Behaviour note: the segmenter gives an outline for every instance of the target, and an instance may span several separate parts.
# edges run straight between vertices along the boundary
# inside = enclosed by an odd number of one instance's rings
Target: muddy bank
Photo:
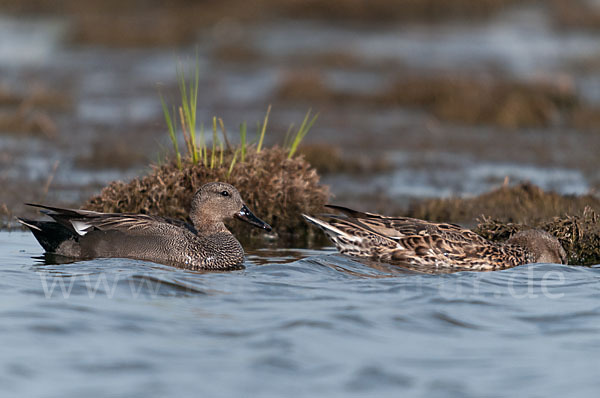
[[[105,212],[128,212],[154,214],[186,220],[188,215],[193,194],[203,184],[213,181],[224,181],[232,184],[239,190],[246,203],[257,216],[269,223],[277,234],[279,242],[304,242],[314,233],[301,218],[301,213],[317,213],[321,211],[329,196],[328,187],[319,184],[319,177],[315,169],[301,157],[288,158],[286,150],[277,147],[264,149],[258,153],[254,152],[248,153],[245,162],[237,162],[229,175],[228,166],[212,168],[184,161],[181,171],[173,162],[159,166],[155,166],[150,174],[127,183],[119,181],[114,182],[102,190],[101,194],[90,199],[82,208]],[[235,220],[227,225],[235,235],[243,239],[251,235],[256,236],[261,232]],[[232,155],[227,154],[223,164],[229,165]]]

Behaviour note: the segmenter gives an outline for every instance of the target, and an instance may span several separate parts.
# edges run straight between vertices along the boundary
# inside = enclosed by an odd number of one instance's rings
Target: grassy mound
[[[411,217],[426,219],[432,221],[460,223],[467,224],[471,223],[483,214],[504,223],[522,223],[526,224],[537,223],[559,215],[580,214],[587,206],[596,211],[600,211],[600,199],[593,195],[563,195],[553,192],[546,192],[537,186],[530,183],[522,183],[514,186],[504,186],[476,197],[470,198],[456,198],[434,199],[428,200],[412,205],[408,212]]]
[[[348,155],[343,153],[341,148],[327,143],[317,143],[313,144],[301,145],[299,148],[299,154],[303,156],[321,175],[329,174],[342,173],[352,174],[356,175],[365,173],[379,173],[388,172],[393,169],[392,163],[385,158],[380,156],[376,157],[371,156],[354,154]]]
[[[238,189],[246,203],[258,217],[270,223],[282,243],[299,240],[309,241],[313,234],[301,217],[301,213],[313,213],[321,211],[329,196],[328,188],[319,184],[319,177],[315,169],[302,157],[296,155],[300,144],[315,122],[318,115],[311,116],[310,109],[297,129],[290,125],[283,146],[263,147],[271,106],[268,107],[263,121],[258,123],[255,139],[249,140],[246,122],[240,124],[239,145],[232,145],[221,118],[212,117],[212,143],[208,145],[207,136],[210,132],[201,122],[198,127],[197,112],[200,67],[196,57],[196,65],[187,78],[183,65],[179,64],[176,71],[179,88],[180,104],[169,106],[161,93],[160,97],[168,134],[174,149],[174,159],[160,166],[153,166],[150,174],[127,183],[116,181],[102,190],[101,194],[90,199],[83,207],[102,212],[121,212],[155,214],[184,220],[188,219],[192,199],[196,190],[208,182],[221,181],[228,182]],[[259,231],[243,223],[232,221],[228,226],[241,240],[258,235]]]
[[[598,214],[591,207],[586,207],[580,214],[575,216],[555,217],[548,221],[534,223],[533,225],[506,223],[490,218],[482,217],[475,231],[489,240],[500,241],[507,239],[515,233],[532,227],[545,230],[557,237],[568,255],[568,263],[575,265],[591,265],[600,263],[600,226]]]
[[[509,129],[551,127],[565,122],[590,129],[597,128],[598,117],[593,114],[595,109],[586,107],[568,78],[554,82],[535,81],[531,82],[522,82],[504,78],[488,78],[465,76],[424,76],[406,71],[402,72],[394,82],[381,91],[367,94],[359,93],[352,93],[329,86],[323,73],[313,69],[289,73],[282,78],[276,96],[281,101],[305,101],[309,103],[351,103],[365,105],[411,107],[425,109],[440,120],[467,125],[489,125]]]
[[[244,162],[235,163],[230,173],[229,167],[233,153],[225,155],[223,166],[211,168],[199,163],[184,161],[181,168],[174,162],[154,167],[150,174],[127,183],[119,181],[114,182],[102,190],[101,194],[90,199],[82,208],[105,212],[129,212],[155,214],[187,220],[193,193],[203,184],[214,181],[225,181],[236,187],[249,207],[257,216],[270,224],[282,242],[305,240],[311,236],[309,227],[301,218],[301,213],[320,213],[329,196],[328,188],[319,184],[319,175],[302,157],[288,157],[288,151],[280,147],[264,148],[260,152],[249,151]],[[255,235],[261,232],[244,223],[235,220],[227,225],[237,237],[243,239],[251,234]]]
[[[569,264],[588,265],[600,263],[600,226],[598,212],[600,212],[600,199],[592,195],[563,195],[553,192],[546,192],[529,182],[513,186],[505,186],[474,198],[454,198],[429,200],[413,206],[409,211],[410,216],[434,221],[470,224],[477,218],[479,223],[474,231],[492,241],[503,241],[522,229],[535,228],[546,230],[558,238],[568,254]]]
[[[501,79],[491,80],[446,76],[448,77],[428,77],[413,76],[401,78],[376,100],[386,104],[395,104],[403,106],[418,106],[428,109],[440,119],[458,123],[474,125],[494,125],[506,128],[539,127],[546,127],[554,124],[563,113],[570,113],[577,104],[577,97],[569,82],[549,83],[538,82],[524,83]]]

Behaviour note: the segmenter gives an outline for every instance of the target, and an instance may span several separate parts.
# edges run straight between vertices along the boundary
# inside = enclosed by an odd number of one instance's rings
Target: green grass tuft
[[[230,142],[222,119],[216,116],[212,117],[212,143],[210,149],[206,143],[206,136],[203,122],[197,127],[197,112],[199,85],[199,66],[197,57],[194,72],[186,74],[182,63],[177,64],[176,73],[180,99],[180,105],[174,106],[172,112],[160,92],[159,94],[168,132],[175,154],[176,168],[181,169],[184,162],[189,162],[193,164],[200,164],[211,169],[226,167],[228,171],[227,176],[234,172],[236,162],[245,163],[251,149],[258,154],[264,149],[264,142],[271,111],[271,104],[268,107],[262,123],[257,122],[257,135],[255,139],[249,142],[246,122],[241,123],[239,132],[240,142],[239,146],[234,147]],[[317,119],[318,114],[311,118],[311,110],[309,110],[296,133],[292,135],[294,123],[290,125],[283,146],[288,154],[287,158],[291,159],[295,155],[300,144]],[[181,151],[178,142],[178,133],[182,136],[185,143],[185,152]],[[188,82],[187,75],[192,75]]]
[[[181,154],[178,147],[178,143],[176,133],[177,128],[176,123],[175,113],[175,109],[173,109],[173,117],[172,117],[162,95],[160,93],[160,98],[162,107],[168,130],[169,136],[173,145],[176,156],[177,167],[181,170],[182,166],[181,159]]]
[[[288,159],[293,157],[297,150],[300,144],[306,135],[310,130],[314,124],[318,116],[318,113],[309,120],[311,112],[311,109],[309,109],[306,114],[301,125],[293,139],[289,148]]]

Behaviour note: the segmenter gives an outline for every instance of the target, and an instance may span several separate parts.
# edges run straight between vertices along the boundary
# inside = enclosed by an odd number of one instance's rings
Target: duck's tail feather
[[[58,215],[71,217],[73,218],[92,217],[97,216],[102,213],[100,213],[88,210],[72,209],[65,208],[55,207],[45,205],[30,203],[24,203],[29,206],[38,208],[43,209],[41,212],[50,216]]]
[[[47,253],[55,253],[61,243],[70,239],[78,240],[78,236],[71,230],[63,225],[53,221],[39,221],[22,218],[17,217],[17,221],[29,228],[35,237]]]
[[[38,221],[26,219],[24,218],[16,217],[17,221],[23,225],[27,227],[32,231],[40,231],[42,230],[40,226],[39,227],[40,222]]]
[[[71,209],[55,207],[31,203],[26,203],[26,205],[42,209],[40,212],[54,219],[59,224],[70,230],[71,233],[75,233],[82,236],[86,234],[93,227],[86,220],[95,219],[103,213],[85,210]]]
[[[308,221],[316,225],[325,231],[324,232],[333,237],[347,235],[346,233],[338,228],[327,222],[305,214],[301,215]]]
[[[371,218],[380,219],[384,217],[379,214],[359,211],[355,210],[346,207],[335,205],[327,204],[323,206],[337,211],[350,217],[358,219],[365,218]]]

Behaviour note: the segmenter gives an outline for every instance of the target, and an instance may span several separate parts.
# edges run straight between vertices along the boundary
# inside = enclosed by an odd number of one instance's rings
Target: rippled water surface
[[[333,250],[260,250],[247,254],[246,270],[226,273],[196,273],[134,260],[106,259],[68,264],[45,265],[35,238],[24,232],[0,232],[0,390],[12,396],[76,397],[119,396],[138,397],[169,396],[404,396],[595,396],[600,389],[597,364],[600,353],[600,269],[540,264],[491,273],[460,273],[448,275],[427,275],[370,267],[335,254]]]

